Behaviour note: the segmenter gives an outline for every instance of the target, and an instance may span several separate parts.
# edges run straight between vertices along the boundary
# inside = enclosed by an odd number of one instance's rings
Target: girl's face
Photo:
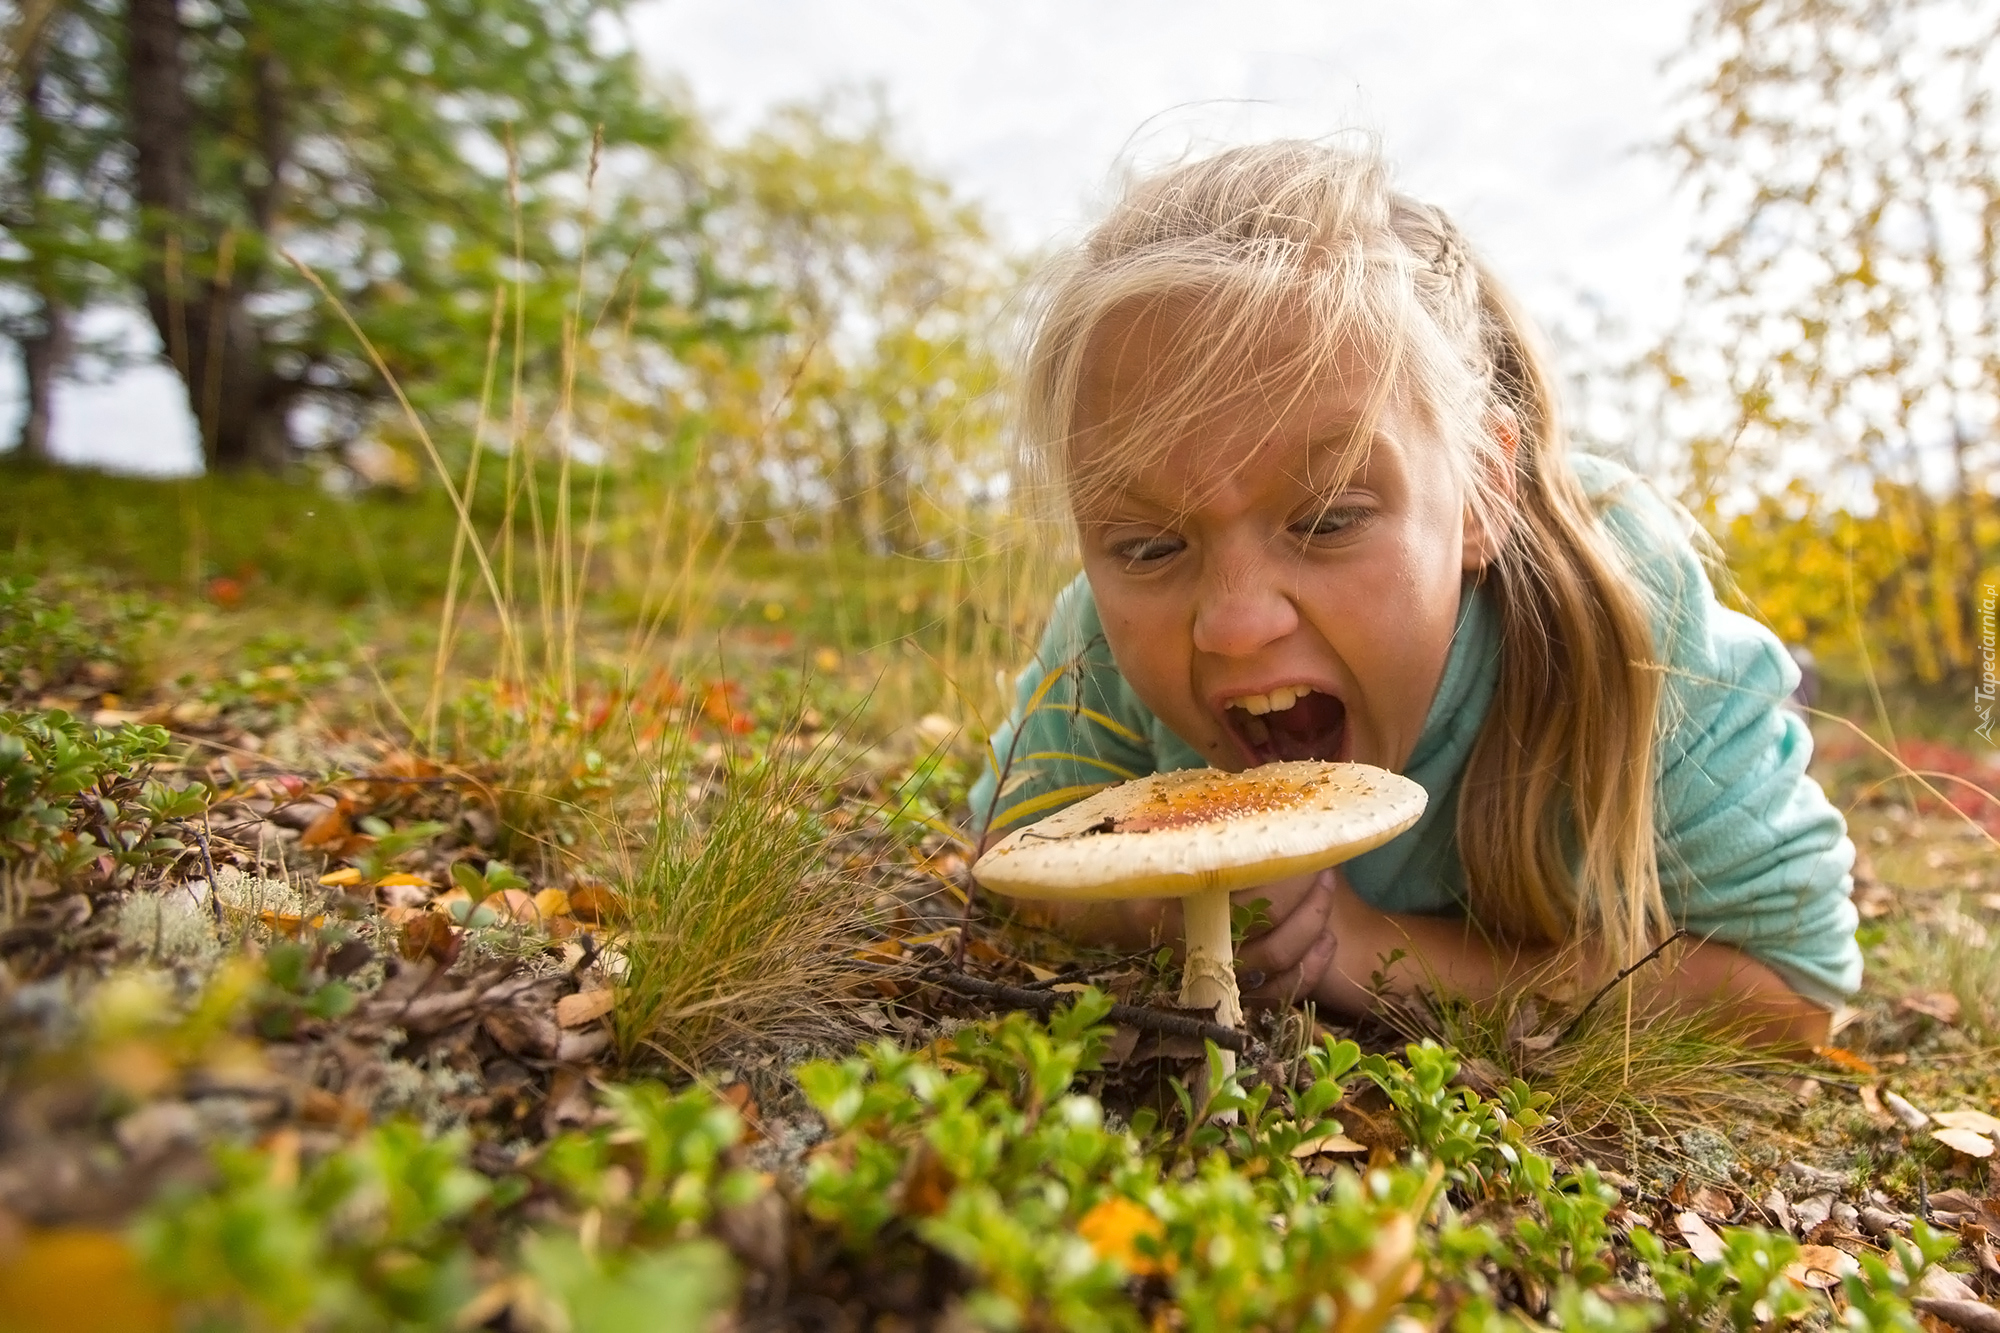
[[[1080,504],[1076,512],[1084,564],[1115,659],[1142,701],[1216,767],[1233,770],[1288,758],[1355,761],[1400,771],[1413,751],[1447,658],[1465,572],[1483,567],[1494,551],[1468,510],[1449,444],[1410,406],[1391,400],[1375,411],[1372,438],[1358,439],[1374,387],[1358,355],[1325,382],[1287,394],[1240,394],[1178,430],[1157,467]],[[1102,331],[1083,367],[1076,476],[1089,478],[1101,423],[1140,415],[1168,358],[1152,347],[1166,333],[1141,316]],[[1288,349],[1278,344],[1264,358],[1275,365]]]

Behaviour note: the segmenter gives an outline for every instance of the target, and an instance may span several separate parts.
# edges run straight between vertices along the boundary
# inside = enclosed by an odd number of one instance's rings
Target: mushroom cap
[[[972,871],[980,885],[1008,896],[1048,900],[1083,900],[1181,896],[1212,888],[1241,889],[1332,866],[1381,845],[1416,822],[1428,798],[1417,782],[1373,766],[1308,760],[1271,763],[1239,772],[1199,768],[1160,773],[1108,788],[1013,833],[982,855]]]

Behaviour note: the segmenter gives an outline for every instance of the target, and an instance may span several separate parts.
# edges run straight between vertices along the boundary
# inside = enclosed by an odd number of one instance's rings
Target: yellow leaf
[[[556,1005],[557,1024],[563,1028],[573,1028],[595,1021],[611,1011],[614,1006],[614,994],[609,988],[579,992],[559,999]]]
[[[1343,1133],[1337,1132],[1301,1142],[1292,1151],[1291,1156],[1296,1159],[1322,1154],[1346,1155],[1353,1154],[1366,1154],[1369,1150],[1367,1146],[1354,1141]]]
[[[136,1037],[109,1044],[99,1050],[94,1057],[95,1070],[100,1078],[132,1096],[142,1098],[160,1091],[172,1081],[176,1073],[174,1065],[157,1041]]]
[[[360,885],[362,881],[361,872],[355,867],[345,866],[322,875],[317,882],[322,886],[333,887],[351,887]]]
[[[317,930],[324,926],[326,918],[323,914],[309,917],[265,911],[256,914],[259,921],[276,932],[292,939],[299,939],[307,929]]]
[[[399,871],[388,874],[374,882],[377,888],[395,887],[412,887],[429,889],[435,886],[429,878],[412,873]],[[329,883],[331,876],[321,879],[322,884]],[[353,871],[357,883],[359,878],[359,871]],[[338,874],[348,872],[334,872]]]
[[[1097,1203],[1078,1223],[1078,1233],[1100,1257],[1114,1261],[1133,1274],[1143,1276],[1172,1271],[1174,1264],[1171,1256],[1156,1257],[1140,1253],[1135,1246],[1141,1236],[1164,1240],[1165,1227],[1157,1216],[1141,1205],[1121,1196],[1112,1196]]]
[[[29,1230],[19,1247],[0,1254],[0,1310],[5,1312],[5,1327],[12,1333],[163,1333],[171,1327],[167,1305],[145,1280],[123,1237],[116,1232],[76,1227]]]

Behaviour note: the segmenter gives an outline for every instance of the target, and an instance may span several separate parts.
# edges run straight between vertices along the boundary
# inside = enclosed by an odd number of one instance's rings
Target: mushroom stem
[[[1242,1010],[1234,969],[1230,919],[1231,898],[1226,887],[1200,890],[1183,898],[1182,905],[1186,946],[1180,1007],[1213,1011],[1216,1024],[1232,1028],[1241,1028]],[[1235,1070],[1235,1053],[1222,1051],[1225,1073]]]

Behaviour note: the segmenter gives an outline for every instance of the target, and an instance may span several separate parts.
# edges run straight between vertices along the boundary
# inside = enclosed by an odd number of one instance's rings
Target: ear
[[[1477,505],[1468,500],[1463,519],[1462,569],[1468,573],[1483,570],[1504,551],[1510,531],[1510,520],[1516,495],[1515,462],[1519,446],[1518,420],[1511,408],[1495,407],[1488,416],[1487,427],[1496,449],[1483,455],[1482,464],[1468,484],[1484,499]]]

